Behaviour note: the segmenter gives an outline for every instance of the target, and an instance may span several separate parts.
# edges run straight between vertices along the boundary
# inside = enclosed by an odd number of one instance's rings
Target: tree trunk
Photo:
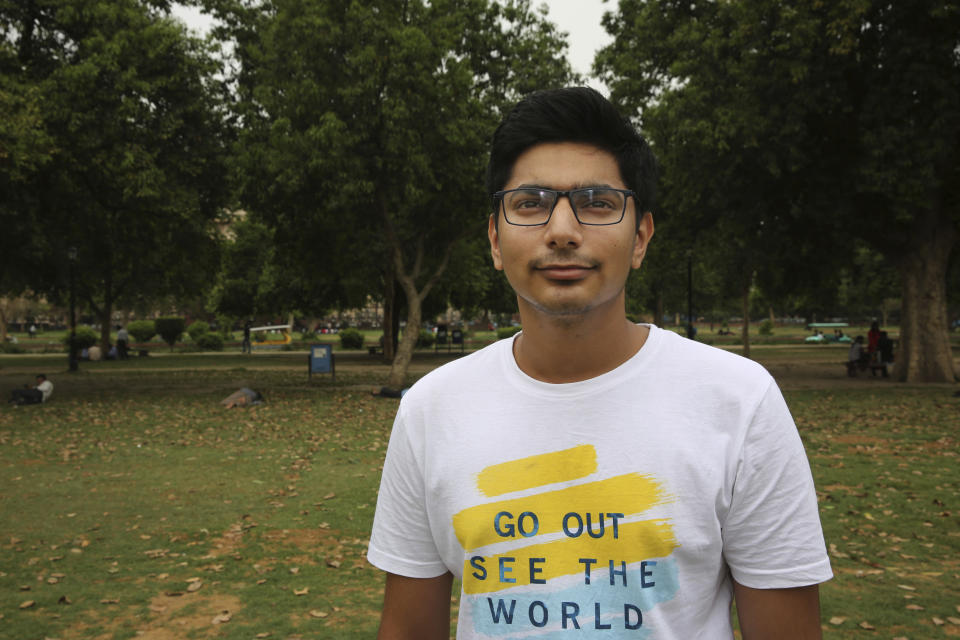
[[[750,358],[750,338],[749,333],[750,319],[749,315],[750,307],[750,287],[749,283],[744,288],[742,294],[742,308],[743,316],[742,335],[743,351],[742,355],[747,358]]]
[[[397,313],[396,304],[396,290],[395,269],[391,259],[384,274],[383,291],[384,298],[382,323],[383,339],[383,360],[391,363],[395,355],[396,336],[394,319]]]
[[[955,382],[955,373],[949,338],[946,293],[946,273],[950,255],[954,243],[955,233],[948,221],[943,221],[936,230],[921,242],[916,242],[913,249],[903,256],[899,264],[902,286],[901,315],[901,331],[895,367],[895,375],[898,380],[906,382]]]
[[[393,360],[387,383],[388,388],[399,389],[404,386],[406,377],[419,334],[421,321],[421,300],[419,295],[414,294],[413,296],[407,295],[407,308],[406,327],[401,338],[397,352]]]
[[[100,338],[100,347],[105,359],[109,351],[111,328],[111,321],[112,311],[111,306],[106,300],[100,311],[99,317],[101,325]]]
[[[658,288],[656,292],[655,301],[655,316],[653,324],[659,326],[663,323],[664,313],[664,297],[661,289]]]
[[[8,332],[7,320],[4,305],[0,301],[0,343],[6,343]]]
[[[769,306],[769,319],[771,324],[771,328],[776,326],[776,318],[775,314],[774,309],[771,304],[771,306]]]

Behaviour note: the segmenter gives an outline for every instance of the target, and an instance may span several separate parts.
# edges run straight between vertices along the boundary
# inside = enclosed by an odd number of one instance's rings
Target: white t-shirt
[[[49,380],[45,380],[36,387],[42,394],[42,402],[46,402],[52,394],[54,386]]]
[[[621,366],[594,379],[566,384],[547,384],[528,377],[516,365],[508,339],[435,370],[418,382],[401,400],[385,463],[368,555],[370,562],[383,570],[410,577],[435,577],[449,571],[462,580],[457,638],[562,638],[571,634],[680,640],[732,638],[729,611],[733,579],[752,588],[781,588],[816,584],[832,577],[821,530],[811,474],[797,430],[775,382],[759,364],[652,326],[643,349]]]

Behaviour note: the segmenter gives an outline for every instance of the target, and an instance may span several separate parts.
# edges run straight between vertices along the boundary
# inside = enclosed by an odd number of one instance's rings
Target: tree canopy
[[[960,132],[960,6],[932,1],[905,4],[864,0],[823,3],[805,1],[653,2],[622,0],[617,13],[606,14],[605,26],[615,39],[596,59],[596,67],[612,90],[612,98],[640,117],[664,166],[664,207],[697,234],[700,250],[746,293],[756,283],[773,299],[801,291],[815,292],[825,279],[855,261],[857,240],[862,239],[898,268],[903,289],[899,376],[913,380],[952,380],[954,375],[947,337],[945,284],[946,270],[960,220],[958,167]]]
[[[401,386],[418,333],[423,302],[436,289],[453,259],[472,254],[456,250],[472,237],[481,237],[490,203],[482,188],[487,143],[504,107],[522,93],[565,83],[572,75],[562,55],[565,45],[555,28],[525,0],[514,0],[501,5],[485,0],[420,0],[371,2],[275,0],[254,5],[236,5],[223,16],[227,31],[238,44],[237,111],[244,126],[238,146],[237,172],[243,206],[272,229],[284,273],[310,272],[312,288],[304,293],[320,305],[354,302],[381,291],[390,310],[395,281],[405,297],[407,330],[394,362],[390,385]],[[390,319],[384,328],[389,342]]]
[[[0,99],[7,103],[13,115],[0,129],[5,148],[13,150],[0,173],[0,181],[11,186],[0,205],[5,229],[18,229],[12,253],[4,260],[5,266],[18,265],[18,275],[4,285],[28,284],[33,290],[61,298],[67,286],[68,247],[76,248],[77,294],[101,317],[104,343],[108,338],[114,304],[181,293],[203,284],[211,260],[216,258],[215,220],[228,202],[224,160],[228,131],[222,88],[212,79],[219,68],[207,44],[188,35],[182,25],[165,15],[165,4],[127,0],[49,0],[42,2],[0,4],[0,28],[5,36],[0,47]]]

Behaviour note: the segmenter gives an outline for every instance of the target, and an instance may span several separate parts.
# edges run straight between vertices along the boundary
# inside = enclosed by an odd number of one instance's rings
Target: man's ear
[[[490,244],[490,249],[495,269],[499,270],[503,270],[502,258],[501,255],[497,222],[497,214],[495,213],[490,215],[488,222],[488,237]]]
[[[654,234],[654,224],[653,217],[651,212],[645,212],[637,225],[637,232],[635,238],[635,242],[632,259],[632,269],[638,269],[641,265],[650,241]]]

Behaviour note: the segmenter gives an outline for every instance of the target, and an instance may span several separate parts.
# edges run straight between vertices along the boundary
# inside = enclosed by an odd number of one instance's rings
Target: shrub
[[[87,326],[76,326],[76,349],[79,351],[83,349],[88,348],[96,344],[99,340],[98,334],[91,328]],[[69,330],[63,339],[64,346],[69,350],[70,333]]]
[[[342,349],[362,349],[364,345],[364,335],[359,330],[351,328],[343,329],[339,334],[341,347]]]
[[[210,326],[206,321],[198,320],[190,324],[186,331],[194,342],[198,342],[200,337],[210,332]]]
[[[180,338],[184,332],[185,324],[184,318],[180,317],[162,317],[156,319],[155,324],[157,332],[165,342],[169,345],[172,351],[174,345]]]
[[[206,351],[222,351],[224,346],[224,342],[221,336],[216,333],[206,333],[198,336],[195,340],[197,346]]]
[[[0,342],[0,353],[11,354],[22,354],[27,352],[23,347],[18,344],[10,342]]]
[[[428,348],[434,345],[436,338],[435,334],[431,331],[425,329],[421,329],[417,340],[416,347],[419,348]]]
[[[497,338],[502,339],[511,337],[522,330],[522,326],[512,326],[508,327],[502,327],[497,329]]]
[[[299,339],[303,342],[306,343],[313,343],[318,341],[319,337],[316,333],[307,331],[309,332],[302,332]]]
[[[133,338],[135,342],[142,343],[149,342],[157,332],[154,321],[150,320],[140,320],[129,322],[126,327],[129,333]]]
[[[764,336],[773,336],[773,323],[769,319],[765,319],[759,324],[758,331],[759,335]]]

